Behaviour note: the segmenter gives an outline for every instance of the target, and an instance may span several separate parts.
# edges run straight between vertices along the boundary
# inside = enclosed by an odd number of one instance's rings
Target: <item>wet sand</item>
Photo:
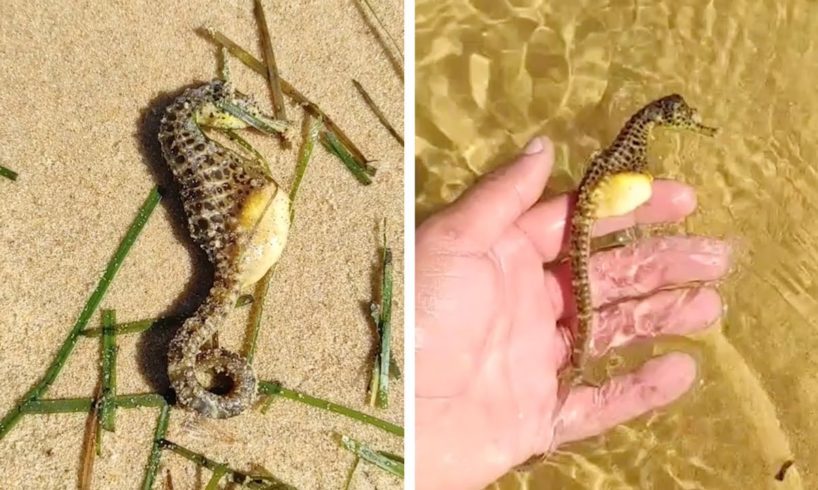
[[[5,3],[0,23],[0,164],[19,172],[18,182],[0,181],[0,379],[9,380],[0,394],[0,413],[5,414],[44,373],[150,188],[160,184],[168,191],[116,277],[101,307],[115,309],[120,322],[189,312],[200,302],[210,285],[210,268],[187,235],[183,214],[155,139],[160,109],[184,87],[217,77],[217,48],[194,31],[204,25],[215,27],[261,58],[252,1],[14,2]],[[350,80],[354,77],[364,85],[396,127],[402,132],[403,85],[353,2],[264,2],[281,75],[325,110],[379,167],[373,186],[360,186],[337,159],[318,147],[301,186],[289,242],[273,278],[254,364],[257,376],[403,424],[403,390],[393,382],[389,410],[376,411],[365,406],[374,335],[364,303],[372,296],[380,235],[378,223],[385,216],[395,257],[394,353],[403,362],[403,151],[365,106]],[[334,432],[347,434],[381,449],[403,454],[401,439],[373,428],[287,400],[277,399],[266,414],[255,411],[230,420],[188,426],[192,416],[173,410],[168,439],[246,472],[259,464],[298,489],[341,488],[355,459],[334,440]],[[18,488],[77,488],[85,415],[26,416],[0,443],[2,486]],[[116,434],[104,433],[102,455],[96,459],[92,488],[140,488],[157,414],[155,409],[117,410]],[[118,338],[118,392],[135,393],[167,390],[165,348],[176,326]],[[46,397],[90,397],[98,383],[99,341],[82,339]],[[288,190],[293,178],[297,146],[285,152],[273,139],[252,135],[249,140],[269,159],[275,178]],[[211,474],[168,452],[163,453],[159,480],[169,471],[176,489],[204,487]],[[231,65],[235,86],[270,107],[264,79],[233,59]],[[352,488],[401,488],[400,480],[362,463]],[[241,348],[248,309],[235,312],[219,338],[232,351]],[[390,2],[377,10],[394,37],[403,38],[402,3]],[[288,104],[289,117],[300,120],[303,111]],[[100,324],[97,312],[89,326]]]

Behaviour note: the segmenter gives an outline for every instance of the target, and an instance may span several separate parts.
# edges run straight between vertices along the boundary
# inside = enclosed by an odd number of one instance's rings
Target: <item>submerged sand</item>
[[[0,22],[0,164],[20,172],[18,182],[0,181],[0,378],[7,381],[0,393],[0,413],[5,414],[44,373],[145,197],[155,185],[171,186],[154,138],[158,111],[183,87],[217,76],[217,49],[194,30],[204,25],[213,26],[261,57],[251,1],[5,2]],[[298,194],[296,221],[271,286],[254,365],[259,377],[403,424],[403,390],[393,382],[389,410],[367,409],[366,394],[374,335],[364,304],[372,295],[378,256],[380,218],[387,218],[389,239],[395,255],[394,353],[403,362],[403,151],[365,106],[350,80],[354,77],[366,88],[401,132],[403,85],[354,2],[324,0],[308,2],[264,2],[281,75],[323,108],[377,164],[379,170],[373,186],[360,186],[337,159],[318,148]],[[174,409],[168,434],[170,440],[246,471],[259,464],[298,489],[341,488],[355,458],[339,446],[332,434],[344,433],[382,449],[403,454],[402,439],[350,420],[279,398],[265,415],[255,411],[233,419],[190,426],[191,417]],[[120,321],[184,313],[195,307],[209,288],[209,265],[187,236],[177,196],[170,192],[148,223],[100,306],[115,309]],[[27,416],[0,443],[0,477],[3,488],[76,488],[86,415]],[[95,462],[92,488],[140,488],[157,414],[156,409],[118,410],[116,434],[104,434],[102,455]],[[166,390],[164,351],[175,326],[119,338],[118,387],[120,394]],[[99,341],[82,339],[47,397],[89,397],[98,383]],[[160,480],[169,472],[177,489],[204,487],[211,473],[166,451],[161,461]],[[278,181],[288,190],[294,174],[296,148],[284,152],[273,139],[251,138],[268,160]],[[235,60],[231,67],[236,86],[268,105],[265,81]],[[352,488],[401,488],[401,481],[370,465],[361,465]],[[235,314],[220,336],[221,344],[236,351],[243,343],[247,309]],[[403,39],[402,2],[376,5],[391,35]],[[290,104],[290,116],[300,118],[303,112]],[[100,324],[97,312],[90,326]]]
[[[528,473],[509,474],[491,489],[683,488],[717,490],[818,489],[818,281],[818,225],[813,218],[818,210],[818,117],[818,58],[814,57],[818,4],[807,0],[714,2],[710,0],[633,2],[577,1],[480,2],[468,0],[420,0],[416,8],[417,214],[424,217],[459,195],[478,177],[511,158],[534,134],[545,134],[554,141],[557,159],[548,194],[574,189],[592,152],[609,144],[631,113],[655,97],[680,93],[721,133],[711,140],[682,132],[659,131],[649,146],[649,170],[658,177],[678,179],[696,188],[698,209],[684,224],[684,232],[725,238],[735,244],[734,270],[719,288],[727,308],[719,324],[692,339],[669,338],[626,349],[624,370],[669,350],[681,350],[696,356],[700,373],[695,388],[674,404],[594,438],[560,448],[560,454]]]

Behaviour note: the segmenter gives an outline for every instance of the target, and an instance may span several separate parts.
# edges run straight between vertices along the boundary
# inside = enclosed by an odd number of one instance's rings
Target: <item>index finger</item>
[[[651,198],[632,212],[621,216],[601,219],[595,223],[593,231],[594,236],[599,236],[628,228],[638,224],[650,224],[680,221],[696,209],[696,196],[693,188],[677,181],[656,179],[653,183]],[[544,262],[550,262],[556,259],[567,246],[570,228],[568,224],[575,205],[576,193],[561,195],[536,205],[522,215],[516,222],[517,227],[524,233],[537,250]]]

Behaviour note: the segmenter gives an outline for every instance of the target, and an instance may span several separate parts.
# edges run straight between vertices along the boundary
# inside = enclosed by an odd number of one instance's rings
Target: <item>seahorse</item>
[[[288,196],[266,172],[260,162],[244,157],[209,138],[202,128],[238,129],[252,127],[267,132],[286,132],[291,124],[264,115],[252,98],[237,92],[226,77],[185,91],[168,106],[160,123],[159,138],[163,155],[172,172],[180,192],[191,238],[204,250],[215,270],[213,284],[205,300],[185,322],[170,343],[168,354],[168,374],[178,405],[212,418],[225,418],[238,415],[253,403],[257,392],[257,380],[247,361],[239,355],[224,349],[207,346],[232,309],[243,288],[256,282],[279,260],[287,240],[290,223]],[[232,384],[227,393],[219,394],[209,391],[197,378],[197,371],[209,370],[226,375]]]
[[[559,374],[557,400],[554,412],[557,416],[572,388],[582,383],[597,385],[588,379],[585,372],[591,351],[593,307],[591,286],[588,275],[591,251],[592,228],[595,220],[606,217],[621,215],[633,210],[650,198],[652,177],[647,171],[647,146],[652,130],[658,126],[689,130],[707,136],[714,136],[718,129],[701,124],[696,110],[687,104],[680,94],[671,94],[648,103],[629,119],[609,147],[594,153],[578,188],[576,205],[571,219],[569,252],[572,277],[572,287],[577,309],[577,324],[573,332],[568,364]]]

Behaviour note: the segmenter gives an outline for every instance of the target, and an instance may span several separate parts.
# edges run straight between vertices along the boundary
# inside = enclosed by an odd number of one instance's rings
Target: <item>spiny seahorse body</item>
[[[209,417],[220,418],[236,416],[253,403],[256,393],[256,377],[244,357],[223,349],[205,348],[233,308],[243,286],[258,279],[259,260],[268,268],[278,259],[287,237],[289,214],[281,211],[288,208],[289,201],[274,181],[268,180],[258,166],[207,137],[200,127],[242,128],[247,125],[223,109],[223,103],[227,102],[252,114],[261,114],[252,100],[235,92],[227,81],[215,80],[202,86],[187,90],[168,107],[160,123],[159,138],[164,157],[170,167],[180,191],[191,237],[206,253],[215,270],[213,284],[206,299],[184,323],[169,345],[169,376],[178,404]],[[233,384],[229,392],[221,395],[210,391],[197,380],[197,370],[210,370],[227,375]]]
[[[656,100],[646,105],[629,119],[610,146],[594,155],[579,186],[576,206],[571,220],[570,241],[570,262],[572,273],[572,285],[577,311],[577,325],[573,336],[572,349],[567,367],[560,375],[560,385],[558,399],[559,409],[571,388],[584,380],[584,368],[589,360],[593,309],[591,287],[588,276],[593,222],[598,218],[599,195],[598,191],[611,177],[625,173],[645,173],[647,166],[647,144],[652,129],[658,125],[689,130],[709,136],[716,134],[716,129],[702,125],[699,121],[696,110],[689,106],[679,94],[673,94]]]

